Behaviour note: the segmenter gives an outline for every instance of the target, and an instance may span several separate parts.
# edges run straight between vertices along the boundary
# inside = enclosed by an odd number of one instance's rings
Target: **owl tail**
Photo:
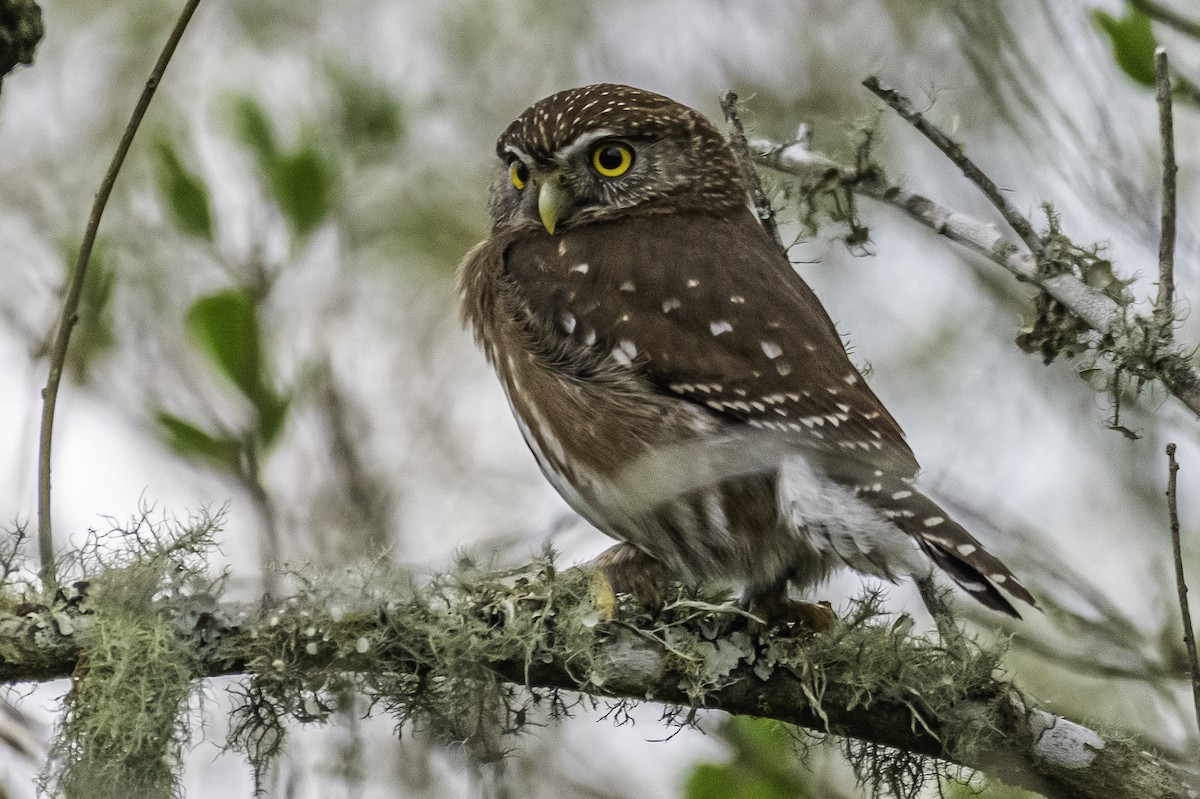
[[[985,606],[1020,619],[1020,614],[1000,589],[1033,607],[1038,607],[1035,599],[1002,561],[993,555],[973,536],[933,501],[919,492],[907,481],[899,481],[885,488],[877,484],[866,490],[858,488],[859,496],[885,515],[899,528],[914,538],[927,556],[956,583]],[[881,490],[873,490],[877,485]]]

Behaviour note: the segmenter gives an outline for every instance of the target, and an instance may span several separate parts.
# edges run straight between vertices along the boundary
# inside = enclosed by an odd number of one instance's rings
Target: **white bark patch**
[[[1035,740],[1032,752],[1038,761],[1068,769],[1080,769],[1090,767],[1098,751],[1104,748],[1106,742],[1094,731],[1081,725],[1039,710],[1031,712],[1029,723]]]

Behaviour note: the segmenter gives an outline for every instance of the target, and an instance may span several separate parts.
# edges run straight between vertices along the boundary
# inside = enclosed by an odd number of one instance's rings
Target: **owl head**
[[[632,87],[614,84],[596,84],[557,93],[534,104],[509,125],[497,142],[496,150],[501,162],[491,193],[490,206],[494,230],[541,228],[550,233],[631,214],[691,211],[721,214],[746,205],[746,192],[736,158],[718,130],[699,113],[664,96]]]

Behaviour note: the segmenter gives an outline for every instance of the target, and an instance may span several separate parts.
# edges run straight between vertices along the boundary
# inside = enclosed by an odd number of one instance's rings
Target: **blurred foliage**
[[[1041,795],[1015,787],[991,783],[983,787],[973,784],[967,784],[947,782],[943,784],[941,791],[941,799],[1041,799]]]
[[[241,97],[234,104],[236,130],[239,140],[249,151],[265,179],[272,198],[295,236],[303,238],[309,235],[327,219],[336,200],[339,171],[328,145],[306,130],[294,146],[286,148],[281,145],[265,111],[257,101],[249,97]]]
[[[1109,38],[1116,64],[1129,77],[1142,86],[1154,88],[1156,84],[1155,51],[1159,45],[1153,30],[1151,18],[1130,4],[1123,17],[1118,18],[1102,10],[1095,10],[1092,15],[1093,21]],[[1200,97],[1194,84],[1173,69],[1171,73],[1172,88],[1176,101],[1200,102]]]
[[[230,289],[197,300],[188,312],[187,323],[191,335],[221,371],[251,400],[255,401],[264,392],[261,371],[261,346],[255,300],[246,290]]]
[[[208,188],[200,177],[187,169],[177,151],[169,141],[163,140],[157,144],[157,176],[160,191],[167,203],[167,207],[176,226],[183,232],[210,242],[214,240],[213,225]]]
[[[91,381],[93,367],[99,359],[114,347],[116,339],[111,303],[116,283],[117,267],[112,247],[106,238],[100,236],[94,243],[83,285],[77,312],[78,319],[72,340],[72,346],[68,349],[66,367],[78,383],[86,384]],[[78,244],[64,255],[67,273],[66,284],[70,283],[78,264]]]
[[[339,138],[353,150],[363,152],[369,157],[373,157],[402,140],[405,133],[405,122],[400,101],[385,84],[359,71],[339,63],[331,63],[326,70],[335,92],[338,107],[336,119]]]
[[[694,767],[685,784],[683,795],[685,799],[819,799],[811,789],[812,774],[800,766],[796,750],[796,733],[786,725],[774,720],[748,717],[729,717],[720,728],[717,735],[726,742],[731,751],[731,759],[725,763],[700,763]]]
[[[1157,46],[1150,18],[1133,8],[1127,8],[1125,16],[1118,18],[1102,10],[1093,11],[1093,18],[1097,25],[1110,38],[1115,61],[1125,74],[1140,84],[1151,87],[1155,86],[1154,52]]]
[[[235,472],[239,469],[242,444],[236,438],[213,436],[195,425],[173,414],[160,410],[155,415],[164,443],[174,452],[190,459],[204,460],[222,471]]]

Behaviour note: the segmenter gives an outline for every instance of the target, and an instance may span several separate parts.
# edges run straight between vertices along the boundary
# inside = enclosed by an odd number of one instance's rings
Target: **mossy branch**
[[[888,769],[932,775],[937,771],[923,757],[938,758],[1053,797],[1184,798],[1200,784],[1131,741],[1109,736],[1036,708],[999,674],[999,654],[946,627],[937,638],[911,635],[911,620],[884,617],[873,595],[854,604],[833,631],[809,638],[747,633],[742,618],[714,598],[677,588],[674,600],[653,617],[624,606],[616,621],[600,620],[585,571],[558,572],[549,559],[518,572],[487,574],[468,564],[419,586],[385,570],[340,580],[336,590],[311,583],[296,596],[269,607],[220,604],[220,582],[203,583],[197,564],[184,565],[151,551],[149,567],[139,559],[76,584],[77,590],[37,604],[0,597],[0,682],[74,678],[58,752],[79,775],[109,752],[130,751],[120,732],[137,735],[138,762],[120,766],[148,772],[159,786],[178,760],[179,732],[187,694],[203,676],[244,673],[249,677],[233,719],[234,744],[246,750],[259,774],[280,749],[287,719],[322,721],[349,687],[366,694],[405,728],[418,727],[469,745],[478,757],[499,757],[535,707],[563,709],[562,691],[612,699],[662,702],[681,720],[697,707],[772,718],[816,732],[852,738],[851,760],[869,783],[889,784]],[[156,702],[119,700],[128,685]],[[203,548],[194,537],[183,541],[189,558]]]

